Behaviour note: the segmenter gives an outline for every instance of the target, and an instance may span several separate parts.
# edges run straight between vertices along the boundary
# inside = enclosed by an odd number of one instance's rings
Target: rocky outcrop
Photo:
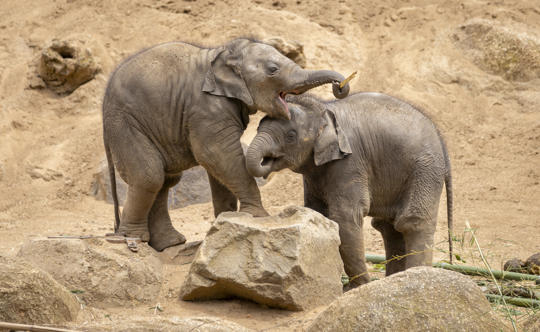
[[[480,68],[488,73],[500,76],[509,81],[528,81],[536,78],[540,78],[540,40],[536,37],[527,33],[526,31],[519,31],[514,28],[500,26],[497,22],[480,19],[474,19],[457,28],[459,29],[452,35],[459,48],[463,50],[466,56],[470,59]]]
[[[56,281],[47,273],[31,265],[21,262],[0,258],[0,321],[4,321],[23,324],[61,324],[76,319],[80,306],[74,294]]]
[[[59,94],[68,94],[72,92],[81,85],[91,80],[100,70],[89,49],[85,46],[84,42],[76,40],[60,40],[54,39],[51,44],[43,49],[40,56],[35,65],[37,71],[36,76],[30,82],[30,87],[35,88],[39,88],[46,87]]]
[[[248,332],[253,331],[235,323],[221,319],[209,317],[179,318],[174,317],[170,319],[166,319],[161,317],[152,316],[119,321],[113,321],[74,327],[80,330],[87,331],[120,332],[160,332],[164,331],[173,332],[182,332],[186,331],[199,332]]]
[[[503,331],[508,330],[502,323],[491,311],[491,306],[480,289],[470,278],[455,272],[427,267],[415,267],[380,280],[374,281],[350,291],[335,301],[312,322],[306,331],[452,331]]]
[[[318,213],[307,208],[299,207],[288,207],[278,217],[253,218],[250,214],[231,212],[222,213],[214,222],[199,249],[181,290],[181,297],[185,300],[201,300],[237,297],[248,299],[264,305],[291,310],[301,310],[328,303],[343,293],[341,279],[343,267],[339,252],[340,243],[337,224]]]
[[[25,242],[18,253],[18,257],[49,273],[57,281],[79,296],[86,303],[97,307],[122,306],[128,306],[143,303],[150,303],[159,295],[162,279],[162,264],[155,251],[146,244],[142,243],[138,245],[139,249],[137,253],[130,252],[125,243],[110,243],[103,239],[31,239]]]

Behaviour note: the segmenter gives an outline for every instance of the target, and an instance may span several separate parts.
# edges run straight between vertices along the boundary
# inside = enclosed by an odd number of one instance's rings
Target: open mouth
[[[273,165],[277,162],[281,160],[282,160],[283,157],[281,156],[265,156],[261,161],[260,166],[261,164],[261,167],[267,168],[270,170],[262,177],[265,179],[272,173]]]
[[[292,118],[291,117],[290,112],[288,108],[287,102],[285,100],[287,93],[282,91],[283,92],[279,92],[278,98],[281,103],[283,106],[283,108],[288,119]]]
[[[291,91],[283,91],[279,92],[278,97],[279,100],[283,106],[283,108],[288,119],[290,120],[291,117],[287,102],[285,100],[287,94],[292,94],[296,95],[300,93],[299,91],[293,90]]]

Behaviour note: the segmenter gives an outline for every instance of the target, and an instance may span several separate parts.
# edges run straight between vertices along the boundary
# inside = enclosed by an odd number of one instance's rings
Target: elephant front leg
[[[345,273],[349,276],[349,283],[344,290],[349,290],[369,282],[370,278],[366,268],[363,233],[363,219],[362,215],[355,216],[355,209],[351,207],[340,206],[338,207],[331,207],[329,215],[331,219],[339,224],[339,232],[341,243],[339,250],[344,264]]]
[[[215,212],[233,208],[232,197],[229,193],[235,196],[240,203],[240,212],[246,212],[258,217],[269,216],[262,205],[260,192],[254,178],[248,173],[240,140],[242,129],[236,122],[221,121],[213,124],[207,124],[203,127],[198,127],[190,132],[190,138],[193,153],[198,163],[207,170],[211,182],[214,202],[219,204],[214,205]]]
[[[150,211],[148,218],[148,224],[150,235],[150,239],[149,243],[156,251],[161,251],[169,247],[182,244],[186,242],[186,237],[176,230],[172,224],[168,209],[168,193],[170,188],[175,186],[180,180],[181,176],[174,176],[166,179],[161,189],[157,195]]]
[[[214,212],[216,218],[221,212],[230,211],[237,211],[237,200],[236,196],[216,179],[212,175],[208,174],[209,181],[211,189]]]

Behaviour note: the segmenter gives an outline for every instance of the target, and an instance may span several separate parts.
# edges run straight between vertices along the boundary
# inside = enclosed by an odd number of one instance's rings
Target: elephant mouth
[[[279,92],[278,96],[278,100],[281,106],[282,110],[282,112],[286,117],[289,121],[291,119],[291,115],[289,110],[287,102],[285,100],[287,94],[292,94],[297,95],[301,92],[294,90],[291,91],[283,91]]]
[[[268,170],[268,171],[263,177],[265,180],[272,172],[272,171],[279,167],[280,162],[283,161],[283,156],[279,155],[275,156],[264,156],[260,164],[261,167]]]

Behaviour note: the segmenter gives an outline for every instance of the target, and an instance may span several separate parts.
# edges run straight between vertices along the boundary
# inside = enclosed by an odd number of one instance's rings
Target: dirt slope
[[[379,91],[402,97],[423,108],[439,126],[449,147],[454,177],[455,234],[463,234],[465,219],[471,223],[493,266],[499,268],[504,260],[516,256],[524,259],[540,249],[540,13],[534,1],[493,2],[466,0],[458,2],[406,1],[383,0],[378,2],[345,0],[331,2],[319,0],[237,1],[194,0],[190,1],[66,0],[46,1],[4,0],[0,9],[0,238],[0,255],[13,255],[22,241],[28,237],[59,234],[102,234],[112,229],[113,207],[89,195],[93,174],[104,156],[101,132],[101,101],[108,76],[121,60],[137,50],[161,42],[180,40],[211,46],[245,35],[261,38],[278,36],[303,43],[309,69],[330,68],[346,74],[359,70],[352,84],[353,91]],[[28,89],[33,72],[32,61],[53,38],[82,40],[102,67],[99,75],[67,96],[60,97],[48,91]],[[285,323],[293,329],[318,311],[294,314],[261,308],[241,301],[208,304],[182,303],[175,296],[188,266],[167,266],[169,278],[160,301],[165,310],[162,314],[184,316],[203,314],[226,317],[248,327],[279,329],[278,324]],[[302,187],[299,175],[284,171],[275,175],[262,191],[265,206],[272,213],[289,204],[302,204]],[[173,222],[190,240],[201,239],[213,218],[211,204],[201,204],[172,211]],[[366,220],[367,252],[383,254],[382,241]],[[442,196],[436,240],[444,250],[446,229],[445,200]],[[480,264],[476,253],[466,244],[459,251],[465,255],[468,264]],[[316,89],[321,96],[330,97],[329,87]],[[132,308],[129,313],[149,313],[146,308]],[[119,307],[112,318],[124,315]],[[436,253],[435,259],[444,259],[445,253]],[[101,319],[105,313],[95,312]]]

